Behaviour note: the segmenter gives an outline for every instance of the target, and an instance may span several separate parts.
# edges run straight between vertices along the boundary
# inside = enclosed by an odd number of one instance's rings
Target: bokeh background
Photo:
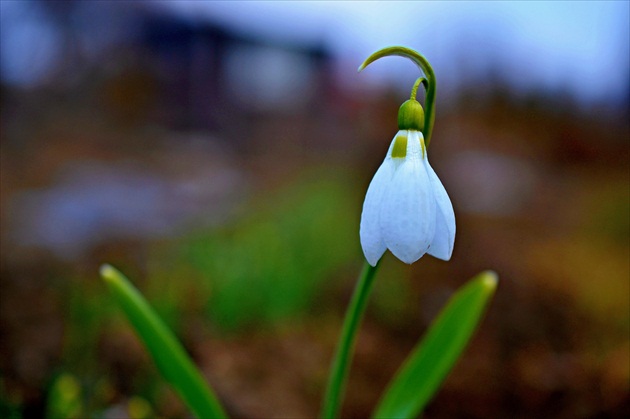
[[[355,69],[372,51],[398,43],[419,50],[433,63],[438,79],[437,118],[429,155],[454,204],[459,229],[451,262],[425,257],[411,267],[385,255],[356,351],[343,417],[367,417],[390,378],[452,292],[480,270],[493,268],[500,276],[499,290],[475,338],[427,411],[426,418],[594,418],[629,417],[629,275],[629,2],[246,2],[2,1],[0,27],[1,112],[0,417],[184,417],[186,409],[163,381],[97,276],[99,264],[109,262],[128,274],[182,340],[233,416],[248,418],[316,416],[343,315],[363,259],[357,236],[363,195],[397,128],[396,114],[419,73],[414,64],[401,58],[382,59],[358,75]]]

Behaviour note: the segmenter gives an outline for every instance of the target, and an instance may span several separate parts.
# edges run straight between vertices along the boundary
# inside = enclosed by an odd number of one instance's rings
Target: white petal
[[[413,263],[426,253],[435,234],[435,208],[436,202],[433,196],[430,180],[422,162],[422,157],[418,135],[409,135],[408,142],[407,156],[401,164],[396,169],[393,178],[383,199],[381,210],[380,221],[382,236],[388,249],[397,257],[405,263]]]
[[[425,167],[431,182],[436,203],[436,225],[435,234],[428,253],[437,258],[444,260],[450,260],[453,251],[456,228],[454,212],[451,201],[446,191],[438,177],[426,159],[425,162]]]
[[[380,210],[384,195],[391,181],[393,173],[393,167],[391,158],[386,158],[377,171],[370,184],[367,191],[362,211],[360,227],[360,241],[365,257],[370,265],[375,266],[386,250],[386,246],[381,234],[380,223],[379,225]]]
[[[423,160],[426,156],[424,142],[422,133],[419,131],[407,131],[408,140],[407,151],[407,159],[419,160]]]

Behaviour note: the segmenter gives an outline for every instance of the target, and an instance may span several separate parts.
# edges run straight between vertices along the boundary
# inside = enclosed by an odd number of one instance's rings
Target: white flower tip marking
[[[380,258],[375,260],[376,261],[372,260],[370,260],[366,255],[366,259],[369,265],[373,267],[375,267],[378,262]]]

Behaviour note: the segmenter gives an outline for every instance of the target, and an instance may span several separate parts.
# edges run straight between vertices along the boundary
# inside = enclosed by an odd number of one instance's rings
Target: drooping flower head
[[[414,86],[411,99],[403,103],[399,111],[398,124],[399,130],[392,141],[383,162],[369,185],[363,207],[360,229],[360,239],[364,254],[369,264],[375,266],[387,249],[404,262],[410,264],[418,260],[426,253],[444,260],[449,260],[453,251],[455,232],[455,218],[450,198],[429,162],[427,154],[427,146],[433,122],[433,106],[435,95],[435,77],[432,70],[424,58],[414,51],[399,47],[391,47],[394,51],[381,50],[366,60],[360,70],[373,61],[385,55],[400,55],[409,56],[410,52],[416,54],[423,59],[421,67],[429,79],[420,78]],[[415,99],[417,87],[421,82],[427,86],[427,123],[425,128],[425,116],[422,106]],[[428,139],[425,144],[425,133]]]

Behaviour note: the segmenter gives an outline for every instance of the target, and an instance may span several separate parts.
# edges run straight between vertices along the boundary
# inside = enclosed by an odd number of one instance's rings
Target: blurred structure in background
[[[476,339],[425,415],[431,417],[625,417],[630,411],[629,171],[630,107],[629,9],[628,2],[166,2],[4,1],[0,3],[0,242],[0,417],[183,416],[185,409],[152,368],[134,336],[121,320],[96,276],[100,263],[110,262],[129,274],[183,340],[235,417],[310,417],[316,414],[342,314],[362,259],[357,237],[362,197],[396,130],[396,113],[418,75],[415,66],[397,59],[383,60],[356,76],[356,68],[371,52],[390,44],[405,44],[427,55],[438,75],[438,111],[430,159],[449,192],[457,213],[458,231],[453,259],[448,264],[426,257],[409,268],[386,256],[357,350],[344,416],[366,417],[393,373],[450,293],[478,270],[492,268],[501,276],[497,298]]]

